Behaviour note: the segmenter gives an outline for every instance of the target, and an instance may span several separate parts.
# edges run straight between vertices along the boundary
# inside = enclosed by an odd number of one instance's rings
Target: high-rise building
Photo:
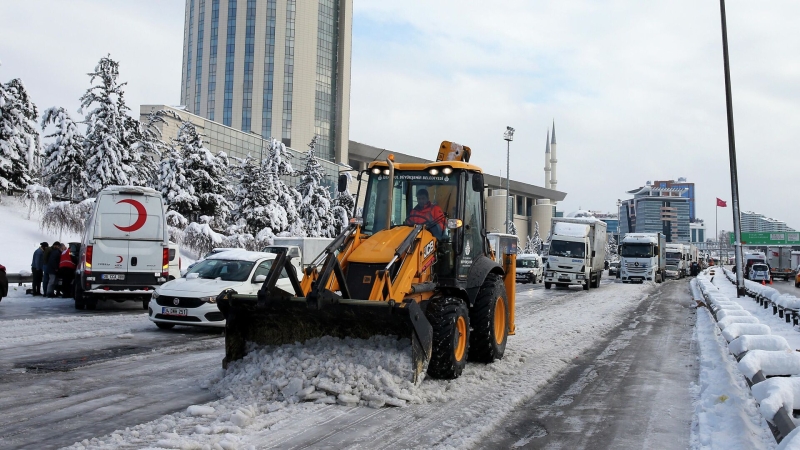
[[[764,215],[749,211],[741,211],[741,232],[780,232],[795,231],[795,230],[787,226],[786,222],[764,216]]]
[[[304,149],[314,135],[318,136],[317,155],[327,160],[344,163],[348,162],[350,76],[353,0],[186,0],[181,100],[188,112],[236,129],[282,140],[289,147]]]
[[[621,237],[628,233],[648,233],[661,232],[665,234],[667,242],[690,242],[690,216],[689,199],[684,196],[686,188],[664,188],[656,187],[649,183],[645,186],[629,191],[635,197],[621,202],[619,214],[620,233]]]
[[[663,181],[656,181],[652,182],[652,186],[658,188],[674,188],[685,189],[682,196],[689,199],[689,216],[690,222],[694,222],[697,219],[695,211],[695,183],[691,182],[688,182],[686,178],[680,177],[677,182],[673,180]]]

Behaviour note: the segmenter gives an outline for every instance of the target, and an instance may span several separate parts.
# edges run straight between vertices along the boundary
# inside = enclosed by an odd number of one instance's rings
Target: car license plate
[[[182,308],[178,308],[162,307],[162,313],[163,315],[184,316],[188,315],[188,313],[187,309]]]
[[[119,281],[125,280],[125,275],[123,274],[102,274],[101,279],[104,280],[121,280]]]
[[[644,281],[644,278],[640,277],[630,277],[630,281]]]

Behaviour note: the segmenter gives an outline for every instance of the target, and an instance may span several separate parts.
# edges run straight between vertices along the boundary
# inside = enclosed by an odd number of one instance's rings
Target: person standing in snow
[[[42,295],[42,290],[41,288],[43,279],[44,257],[44,249],[48,247],[47,242],[42,242],[38,248],[34,251],[31,268],[33,277],[32,288],[32,295],[37,296]]]
[[[63,250],[61,253],[59,264],[58,276],[61,280],[61,286],[62,296],[65,297],[69,296],[71,292],[71,287],[76,267],[76,264],[73,260],[69,247],[66,245],[62,245]]]
[[[47,258],[47,268],[49,275],[46,292],[47,297],[51,298],[55,296],[55,290],[57,275],[61,256],[62,246],[57,240],[51,248],[51,250]]]
[[[49,256],[52,251],[52,246],[46,246],[43,248],[42,267],[43,273],[41,294],[46,295],[47,290],[49,282],[49,276],[51,271],[48,265]]]
[[[8,295],[8,282],[6,272],[6,267],[0,264],[0,300]]]

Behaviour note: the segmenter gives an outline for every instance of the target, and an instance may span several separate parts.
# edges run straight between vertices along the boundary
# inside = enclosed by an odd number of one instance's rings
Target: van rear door
[[[93,257],[95,266],[97,271],[161,273],[164,237],[163,220],[163,208],[161,198],[156,196],[120,193],[103,195],[98,206],[94,235],[97,246]]]

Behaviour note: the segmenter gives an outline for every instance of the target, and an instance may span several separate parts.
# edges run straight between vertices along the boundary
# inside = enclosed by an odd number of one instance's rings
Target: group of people
[[[47,242],[42,242],[34,252],[31,267],[33,276],[32,295],[36,296],[45,295],[49,297],[55,297],[57,292],[64,296],[68,296],[72,294],[68,288],[72,283],[76,266],[77,255],[72,255],[68,246],[57,241],[50,246]],[[58,280],[61,280],[60,289],[58,285]]]

